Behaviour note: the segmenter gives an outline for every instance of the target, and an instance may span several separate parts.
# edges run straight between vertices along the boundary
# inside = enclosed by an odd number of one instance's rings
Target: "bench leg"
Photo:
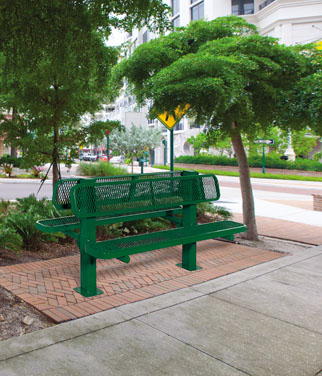
[[[80,264],[81,286],[73,289],[85,297],[89,297],[98,295],[103,294],[103,291],[97,289],[96,284],[96,258],[89,255],[84,252],[81,252],[80,259]]]
[[[202,269],[201,267],[196,264],[196,243],[192,243],[188,244],[184,244],[182,247],[182,263],[176,265],[190,271]]]

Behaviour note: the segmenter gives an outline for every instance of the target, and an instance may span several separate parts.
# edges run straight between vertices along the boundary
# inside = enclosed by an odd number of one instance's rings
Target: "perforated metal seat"
[[[72,230],[76,229],[80,227],[80,219],[74,216],[68,216],[64,217],[61,217],[49,219],[40,220],[36,222],[36,228],[44,232],[51,233],[60,232],[64,232],[68,230]]]
[[[187,229],[183,228],[172,229],[163,231],[115,239],[96,243],[97,244],[88,244],[86,248],[86,253],[96,258],[103,259],[119,258],[124,255],[124,251],[128,255],[138,253],[184,244],[188,244],[194,242],[213,238],[226,237],[241,232],[246,231],[246,226],[232,221],[221,221],[211,223],[196,225]]]

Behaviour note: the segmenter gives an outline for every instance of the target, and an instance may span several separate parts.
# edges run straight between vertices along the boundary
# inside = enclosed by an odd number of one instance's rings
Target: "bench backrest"
[[[100,177],[88,178],[89,179],[81,178],[75,178],[65,179],[58,181],[54,187],[53,193],[53,197],[52,201],[55,207],[59,210],[67,209],[71,209],[70,194],[72,188],[76,185],[92,181],[96,183],[101,183],[117,181],[126,181],[147,179],[151,179],[161,177],[168,177],[181,176],[184,174],[197,174],[196,172],[184,171],[177,171],[173,172],[167,171],[165,172],[160,172],[144,174],[134,174],[115,176]]]
[[[74,215],[80,218],[102,217],[108,215],[130,214],[137,212],[161,210],[178,206],[196,204],[200,202],[219,200],[220,194],[218,182],[215,175],[198,175],[192,174],[185,176],[175,176],[158,178],[138,179],[134,179],[126,181],[111,181],[102,183],[93,181],[83,182],[71,188],[70,196],[71,200],[71,205]]]

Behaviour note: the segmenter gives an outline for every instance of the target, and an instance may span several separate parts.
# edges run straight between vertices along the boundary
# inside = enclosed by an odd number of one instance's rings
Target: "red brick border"
[[[277,218],[273,218],[258,216],[256,216],[257,229],[259,234],[264,236],[287,240],[303,243],[314,245],[322,245],[322,227],[318,226],[309,225],[297,222],[275,219]],[[233,218],[234,220],[243,223],[243,218],[242,214],[238,213],[234,213]]]
[[[202,266],[202,270],[190,272],[176,266],[181,260],[181,247],[175,247],[131,256],[131,264],[124,264],[117,260],[99,260],[97,266],[98,287],[104,291],[104,295],[90,298],[85,298],[72,289],[79,285],[79,256],[74,256],[54,259],[45,261],[14,265],[0,268],[0,285],[48,316],[57,323],[74,319],[122,305],[156,296],[203,282],[264,262],[281,257],[281,253],[265,251],[257,249],[215,240],[210,240],[198,243],[198,265]]]

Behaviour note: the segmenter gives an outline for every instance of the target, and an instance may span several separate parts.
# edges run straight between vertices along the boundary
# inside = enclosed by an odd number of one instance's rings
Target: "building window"
[[[172,4],[170,5],[172,5],[173,15],[175,15],[179,13],[180,11],[180,0],[172,0]]]
[[[242,15],[253,14],[254,12],[254,0],[232,0],[232,14],[237,15]]]
[[[261,10],[276,0],[267,0],[265,1],[261,4],[259,6],[259,10]]]
[[[204,2],[202,1],[196,5],[191,7],[191,19],[192,21],[202,19],[204,16]]]
[[[145,31],[143,34],[143,43],[149,42],[148,41],[148,31]]]
[[[180,27],[180,16],[178,16],[172,20],[172,23],[173,27]]]
[[[182,121],[181,120],[178,124],[177,123],[173,129],[175,131],[180,131],[184,130],[184,125]]]

